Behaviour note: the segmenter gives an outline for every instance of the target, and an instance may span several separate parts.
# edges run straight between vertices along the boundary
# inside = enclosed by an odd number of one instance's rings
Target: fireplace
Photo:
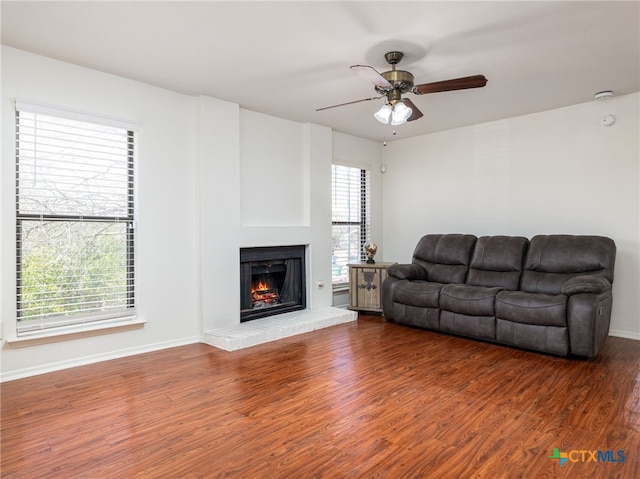
[[[240,320],[243,322],[286,312],[306,309],[305,262],[305,245],[291,246],[240,248],[240,307],[241,311]]]

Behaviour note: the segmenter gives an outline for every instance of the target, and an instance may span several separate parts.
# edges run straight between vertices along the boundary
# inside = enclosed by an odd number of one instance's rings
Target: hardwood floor
[[[386,323],[380,316],[361,316],[357,321],[230,353],[200,343],[4,383],[2,387],[1,478],[187,478],[444,478],[640,478],[640,342],[611,337],[595,360],[564,359]],[[562,468],[552,456],[555,447],[569,456]]]

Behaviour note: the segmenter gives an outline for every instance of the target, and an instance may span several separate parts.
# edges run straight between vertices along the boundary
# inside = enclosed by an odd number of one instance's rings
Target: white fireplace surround
[[[313,124],[302,124],[240,109],[238,105],[202,96],[199,100],[200,150],[200,243],[201,313],[205,342],[226,349],[234,349],[355,319],[355,313],[332,307],[331,266],[331,168],[333,157],[333,134],[329,128]],[[239,252],[242,248],[305,245],[306,309],[240,324],[240,291]],[[215,136],[207,135],[209,131],[226,132]],[[229,128],[229,124],[239,124],[241,128]],[[259,334],[251,330],[261,327]]]

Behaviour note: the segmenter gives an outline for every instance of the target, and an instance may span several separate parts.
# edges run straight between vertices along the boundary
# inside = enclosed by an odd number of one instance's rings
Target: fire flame
[[[264,291],[269,289],[268,285],[262,281],[260,280],[257,285],[253,285],[251,292],[253,293],[257,291]]]

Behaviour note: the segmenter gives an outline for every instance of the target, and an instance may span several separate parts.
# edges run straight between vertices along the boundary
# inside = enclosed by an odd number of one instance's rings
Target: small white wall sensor
[[[616,117],[615,116],[611,114],[606,114],[601,120],[601,125],[604,126],[608,127],[613,125],[616,121]]]

